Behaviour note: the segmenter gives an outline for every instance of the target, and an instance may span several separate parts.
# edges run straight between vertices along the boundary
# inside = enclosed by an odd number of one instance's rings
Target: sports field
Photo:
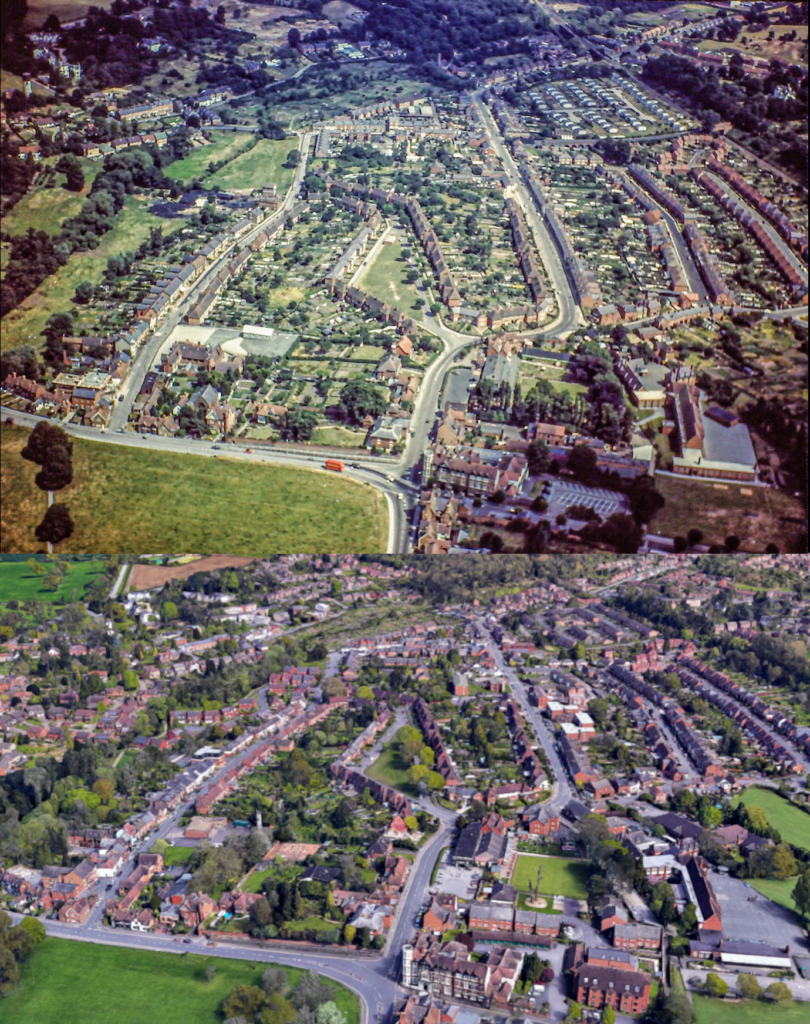
[[[590,873],[589,862],[576,859],[547,857],[528,854],[519,854],[517,859],[510,883],[520,891],[529,892],[529,883],[536,887],[538,867],[541,869],[539,888],[541,893],[585,900],[588,894],[586,886]]]
[[[693,998],[693,1006],[697,1015],[697,1024],[805,1024],[808,1016],[807,1003],[795,1002],[788,1005],[778,1005],[751,1000],[727,1001],[696,994]],[[761,978],[759,983],[765,987],[770,983],[770,979]]]
[[[734,798],[734,806],[741,802],[746,806],[756,806],[765,810],[769,824],[778,830],[784,840],[798,846],[810,850],[810,816],[792,805],[777,793],[769,790],[754,787]]]
[[[105,561],[97,557],[90,556],[73,561],[63,582],[56,591],[48,591],[42,584],[43,576],[38,576],[26,565],[31,555],[2,555],[0,559],[0,602],[6,602],[10,600],[27,601],[35,600],[47,602],[61,600],[82,599],[87,585],[104,571]],[[48,565],[44,556],[35,556],[44,565]]]
[[[74,482],[58,494],[58,501],[69,506],[76,528],[72,538],[58,546],[60,551],[122,553],[142,551],[183,551],[257,556],[286,551],[363,553],[385,551],[387,546],[388,516],[386,501],[380,491],[335,474],[294,469],[255,462],[150,451],[145,440],[142,448],[73,439]],[[0,522],[3,551],[21,552],[42,550],[33,532],[45,512],[47,497],[33,485],[37,467],[19,457],[29,431],[3,425],[0,435]]]
[[[186,953],[144,951],[47,937],[21,966],[22,981],[2,1002],[3,1024],[157,1024],[211,1024],[222,1021],[221,1004],[236,984],[257,985],[267,964]],[[354,994],[337,984],[335,1002],[347,1016],[347,1024],[359,1024],[359,1000]],[[302,969],[286,968],[289,984],[295,985],[305,973]],[[211,964],[217,968],[212,981],[207,980],[206,969]]]

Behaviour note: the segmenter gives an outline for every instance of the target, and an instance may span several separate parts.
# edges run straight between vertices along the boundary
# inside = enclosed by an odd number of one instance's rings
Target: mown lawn
[[[270,183],[276,183],[279,196],[283,196],[292,180],[294,170],[282,166],[290,151],[297,148],[298,141],[296,137],[292,136],[282,140],[261,139],[254,148],[232,160],[213,175],[205,179],[206,187],[217,184],[226,189],[254,189]]]
[[[695,478],[679,478],[656,474],[655,484],[666,500],[666,506],[652,519],[649,532],[666,536],[685,536],[693,526],[704,532],[704,543],[723,545],[726,537],[733,534],[740,537],[740,551],[764,551],[768,544],[775,543],[783,553],[792,552],[806,528],[804,511],[799,500],[769,488],[757,487],[748,488],[731,482],[717,486],[711,482],[702,482]],[[751,494],[742,494],[741,490],[749,490]]]
[[[72,254],[67,263],[42,283],[21,305],[3,316],[0,334],[0,345],[3,351],[22,345],[30,345],[38,349],[45,343],[41,335],[50,316],[56,313],[69,312],[72,307],[71,301],[79,282],[86,281],[96,284],[102,279],[109,257],[134,250],[149,236],[152,227],[161,226],[166,237],[185,225],[173,223],[149,213],[147,207],[151,200],[136,196],[128,196],[112,230],[101,237],[100,244],[94,251]]]
[[[47,937],[23,965],[21,983],[2,1003],[3,1024],[157,1024],[213,1024],[222,1020],[221,1004],[236,984],[257,985],[266,964],[186,953],[152,952]],[[336,1002],[351,1024],[359,1023],[359,1000],[350,990],[336,986]],[[296,968],[286,968],[289,984],[295,985],[306,972]],[[206,968],[212,964],[217,968],[212,981],[207,981]]]
[[[529,884],[536,887],[538,867],[541,869],[540,888],[541,893],[585,900],[587,896],[586,884],[590,874],[589,862],[575,859],[563,858],[540,857],[521,853],[517,858],[511,882],[519,891],[528,892]]]
[[[84,595],[85,587],[94,579],[104,571],[105,565],[103,560],[91,557],[70,563],[68,572],[63,582],[57,590],[53,592],[45,589],[42,584],[43,576],[38,576],[29,569],[27,563],[29,556],[6,555],[0,559],[0,601],[5,602],[14,599],[21,601],[37,600],[47,602],[58,600],[70,601],[75,593],[75,599],[80,600]],[[38,560],[46,561],[38,556]]]
[[[756,806],[765,810],[769,824],[780,832],[783,840],[810,850],[810,816],[797,808],[777,793],[767,789],[753,787],[733,799],[734,806],[742,802],[745,806]]]
[[[187,863],[191,858],[194,852],[194,847],[171,846],[162,853],[165,866],[174,866]]]
[[[388,516],[385,500],[379,491],[335,474],[272,466],[240,460],[165,453],[131,447],[73,439],[74,480],[56,499],[69,507],[76,527],[72,537],[58,546],[60,551],[122,553],[162,550],[253,555],[295,551],[299,552],[366,553],[384,551],[387,546]],[[0,551],[33,552],[43,550],[33,532],[45,512],[47,497],[33,483],[37,467],[19,456],[29,431],[3,425],[0,435]]]
[[[391,244],[384,244],[380,249],[376,258],[360,281],[360,286],[367,292],[405,312],[410,313],[415,309],[415,302],[420,297],[414,285],[405,283],[405,276],[411,268],[406,262],[399,262],[402,252],[402,246],[396,241]]]
[[[418,790],[409,781],[407,775],[407,765],[402,761],[398,747],[387,746],[373,764],[364,772],[373,779],[407,794],[414,796],[418,796]]]
[[[797,876],[786,880],[770,879],[749,879],[748,883],[759,892],[776,903],[783,906],[792,911],[797,912],[795,906],[792,894],[797,882]]]
[[[779,1005],[749,1000],[727,1001],[696,994],[693,998],[693,1006],[697,1016],[697,1024],[806,1024],[808,1017],[807,1003],[797,1001],[787,1005]]]

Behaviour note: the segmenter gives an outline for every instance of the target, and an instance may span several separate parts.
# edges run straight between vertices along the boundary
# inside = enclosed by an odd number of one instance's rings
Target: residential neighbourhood
[[[381,1017],[516,1015],[557,1022],[578,1012],[641,1019],[666,1010],[693,1024],[713,1001],[750,1000],[755,979],[767,1017],[770,1004],[810,1000],[806,984],[809,731],[793,694],[807,685],[804,644],[810,623],[810,566],[807,556],[588,556],[586,560],[466,556],[436,575],[430,560],[289,555],[266,559],[177,556],[0,561],[3,637],[0,647],[0,793],[5,805],[0,901],[11,922],[42,923],[49,942],[142,943],[156,951],[188,947],[195,955],[309,965],[372,1001]],[[56,601],[46,587],[84,572],[81,596]],[[8,989],[25,993],[28,961],[23,957]]]
[[[388,553],[680,552],[688,547],[727,552],[804,551],[807,369],[806,10],[799,4],[745,2],[694,4],[625,0],[609,10],[595,0],[568,6],[542,0],[509,0],[483,34],[478,9],[453,2],[454,26],[441,24],[428,1],[278,4],[269,14],[200,1],[154,9],[132,0],[131,9],[17,26],[2,99],[4,345],[0,392],[9,453],[39,423],[56,426],[81,449],[107,460],[122,450],[148,471],[165,455],[179,468],[205,456],[216,492],[243,469],[267,482],[292,473],[297,488],[349,489],[378,526]],[[73,526],[85,489],[70,482],[61,497]],[[92,34],[126,49],[126,60],[92,54]],[[25,524],[13,546],[35,551],[35,523]],[[8,475],[30,491],[19,461],[7,455]],[[403,25],[431,24],[425,47]],[[328,537],[331,510],[322,509],[318,537]],[[62,512],[62,526],[56,544],[74,537]],[[285,527],[295,520],[294,509],[278,507]]]

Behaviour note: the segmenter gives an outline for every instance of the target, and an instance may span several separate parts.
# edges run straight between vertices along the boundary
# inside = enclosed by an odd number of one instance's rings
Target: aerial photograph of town
[[[588,554],[577,555],[270,555],[4,555],[0,561],[0,1016],[5,1024],[375,1024],[801,1024],[810,1018],[810,661],[810,556],[803,554]]]
[[[806,551],[808,207],[807,198],[808,11],[806,3],[639,0],[253,0],[3,0],[0,101],[2,233],[0,237],[2,551],[12,554],[161,551],[380,554],[792,554]]]

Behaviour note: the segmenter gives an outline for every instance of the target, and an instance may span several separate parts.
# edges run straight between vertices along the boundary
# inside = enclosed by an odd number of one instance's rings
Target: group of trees
[[[258,986],[236,985],[225,1000],[222,1009],[226,1019],[224,1024],[235,1024],[254,1020],[260,1024],[346,1024],[346,1018],[336,1004],[337,989],[332,985],[323,981],[316,971],[309,971],[291,991],[286,971],[282,968],[268,967],[263,972]]]
[[[26,917],[19,925],[14,925],[10,916],[4,911],[0,910],[0,997],[7,994],[16,986],[20,976],[19,964],[29,956],[37,943],[45,937],[45,925],[35,918]]]
[[[58,491],[71,483],[73,478],[72,455],[72,444],[64,430],[40,420],[35,427],[20,454],[24,458],[42,467],[35,477],[36,486],[46,492]],[[52,503],[48,508],[42,520],[35,530],[38,541],[54,544],[69,538],[73,533],[74,525],[67,505]]]

